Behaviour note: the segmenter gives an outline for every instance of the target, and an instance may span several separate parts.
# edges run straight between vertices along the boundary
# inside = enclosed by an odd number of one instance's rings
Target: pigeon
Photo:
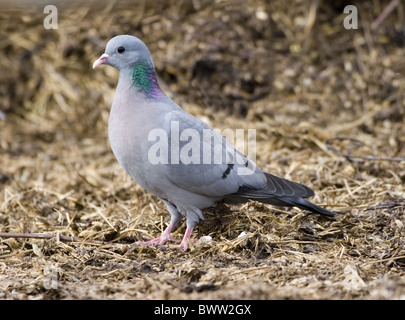
[[[167,241],[180,242],[180,249],[187,251],[194,226],[204,219],[202,209],[209,208],[219,201],[234,204],[240,204],[251,200],[278,206],[296,207],[327,216],[333,216],[335,213],[304,199],[314,196],[313,190],[306,186],[262,171],[253,161],[240,152],[216,130],[198,118],[185,111],[162,91],[159,85],[152,57],[147,47],[139,38],[129,35],[119,35],[112,38],[106,45],[105,52],[93,63],[93,69],[102,65],[110,65],[119,71],[119,77],[108,121],[108,134],[111,148],[117,160],[129,175],[142,187],[163,201],[171,216],[170,223],[159,237],[139,242],[143,245],[164,245]],[[170,236],[184,216],[186,220],[186,231],[181,241]]]

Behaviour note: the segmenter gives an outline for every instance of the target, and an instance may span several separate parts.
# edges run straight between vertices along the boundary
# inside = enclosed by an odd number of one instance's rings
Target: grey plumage
[[[160,237],[144,242],[146,245],[161,244],[173,239],[170,234],[182,218],[186,217],[187,229],[180,246],[183,250],[187,249],[189,237],[196,223],[203,219],[201,209],[212,206],[216,201],[223,199],[229,202],[245,202],[249,199],[280,206],[296,206],[322,215],[333,216],[332,212],[303,199],[314,196],[314,192],[306,186],[261,171],[255,163],[239,152],[206,123],[186,112],[162,92],[158,85],[151,55],[143,42],[135,37],[125,35],[115,37],[107,44],[105,53],[94,63],[93,68],[105,63],[119,70],[119,79],[109,119],[109,139],[114,154],[121,165],[141,186],[164,201],[171,215],[171,221],[168,227]],[[168,146],[155,152],[157,143]],[[181,136],[176,139],[171,138],[179,132]],[[198,136],[203,139],[193,139],[193,134]],[[179,156],[178,150],[186,151]]]

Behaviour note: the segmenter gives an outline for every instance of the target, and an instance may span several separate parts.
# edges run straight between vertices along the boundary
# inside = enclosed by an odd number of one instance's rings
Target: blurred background
[[[143,40],[151,52],[162,89],[186,110],[219,129],[241,128],[257,130],[257,163],[265,170],[306,184],[316,190],[315,202],[347,214],[339,226],[328,225],[326,234],[341,240],[334,248],[348,246],[346,250],[333,254],[350,259],[360,252],[371,259],[385,259],[403,254],[405,173],[405,81],[405,6],[403,2],[392,0],[354,1],[302,0],[293,1],[275,0],[198,0],[42,1],[0,1],[0,232],[52,232],[56,230],[66,234],[97,239],[115,239],[118,229],[129,241],[157,233],[169,218],[162,205],[136,185],[121,169],[110,151],[107,136],[108,116],[119,73],[109,66],[92,70],[92,63],[102,54],[109,39],[118,34],[132,34]],[[47,4],[57,7],[57,29],[46,29],[43,24],[49,13],[43,13]],[[344,12],[346,5],[355,5],[358,14],[357,29],[346,29],[344,24],[349,14]],[[5,254],[32,249],[7,243],[2,247]],[[248,226],[235,226],[235,231],[227,231],[227,237],[233,239]],[[394,259],[397,274],[403,274],[404,259]],[[294,232],[292,237],[298,237],[295,219],[290,229],[274,228],[282,232]],[[275,244],[266,241],[261,250],[271,252]],[[366,240],[370,234],[381,238],[376,249],[375,242]],[[305,225],[302,237],[318,230]],[[143,214],[140,225],[132,226],[139,211]],[[219,232],[219,225],[214,223],[205,232]],[[257,207],[255,212],[262,216],[267,209]],[[369,278],[377,278],[376,271],[370,270]],[[367,245],[362,250],[355,246],[359,242]],[[357,229],[359,220],[364,229]]]
[[[105,134],[106,120],[117,78],[117,73],[109,68],[93,71],[90,64],[100,55],[109,39],[118,34],[132,34],[142,39],[150,49],[163,87],[180,102],[198,106],[200,112],[210,115],[219,112],[261,121],[265,115],[273,118],[282,117],[278,123],[293,125],[305,121],[322,128],[349,123],[368,115],[355,129],[360,128],[360,132],[377,136],[376,127],[389,127],[384,130],[394,131],[390,139],[379,139],[379,145],[387,147],[386,156],[404,156],[403,128],[394,124],[403,123],[403,73],[404,19],[403,4],[399,2],[392,12],[373,30],[371,25],[391,1],[380,0],[355,2],[310,0],[294,1],[294,5],[283,1],[129,1],[1,1],[1,50],[0,107],[3,127],[16,116],[38,126],[37,135],[48,140]],[[344,19],[349,15],[343,13],[345,6],[353,3],[358,8],[358,29],[345,30]],[[57,29],[45,29],[44,21],[48,14],[43,12],[47,4],[54,4],[58,10]],[[267,105],[255,102],[270,100]]]

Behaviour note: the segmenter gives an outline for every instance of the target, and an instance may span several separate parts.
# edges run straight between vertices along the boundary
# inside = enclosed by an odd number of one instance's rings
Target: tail
[[[304,199],[314,196],[314,192],[307,186],[278,177],[265,172],[265,175],[267,179],[267,185],[261,189],[255,189],[248,186],[243,186],[235,193],[227,197],[225,201],[234,202],[241,202],[245,199],[249,199],[273,205],[282,206],[294,206],[319,214],[327,216],[334,216],[335,213]]]
[[[332,217],[333,215],[334,217],[335,213],[304,199],[299,197],[284,197],[279,199],[281,201],[287,204],[287,206],[294,206],[310,211],[314,213]]]
[[[258,201],[264,203],[278,206],[282,206],[293,207],[293,206],[298,207],[302,209],[307,210],[313,213],[319,214],[331,217],[335,215],[335,213],[322,207],[315,204],[300,197],[296,196],[287,196],[277,197],[271,196],[267,198],[262,198],[264,197],[257,198],[253,196],[246,197],[251,200]]]

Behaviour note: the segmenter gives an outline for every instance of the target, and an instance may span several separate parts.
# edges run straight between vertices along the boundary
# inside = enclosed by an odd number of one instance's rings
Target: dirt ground
[[[58,29],[45,29],[44,3],[26,0],[0,3],[0,233],[0,299],[405,299],[405,78],[404,48],[405,42],[405,8],[402,2],[380,23],[372,24],[391,1],[339,1],[305,0],[290,2],[282,0],[226,1],[117,1],[55,2],[58,12]],[[137,185],[118,164],[109,147],[107,136],[108,116],[117,80],[117,71],[108,67],[92,70],[91,63],[101,55],[108,40],[118,34],[132,34],[142,39],[151,50],[162,88],[185,109],[220,130],[227,128],[256,129],[257,163],[264,170],[305,184],[315,190],[313,201],[339,213],[333,219],[316,216],[295,208],[279,208],[252,202],[238,207],[219,204],[205,211],[205,222],[197,227],[189,251],[181,252],[173,242],[164,248],[136,247],[135,241],[159,235],[169,221],[169,215],[162,203]],[[344,7],[353,3],[358,11],[358,29],[346,29]],[[56,235],[51,239],[5,237],[6,233]],[[181,237],[185,229],[184,223],[174,234]],[[72,243],[62,237],[76,237]]]

